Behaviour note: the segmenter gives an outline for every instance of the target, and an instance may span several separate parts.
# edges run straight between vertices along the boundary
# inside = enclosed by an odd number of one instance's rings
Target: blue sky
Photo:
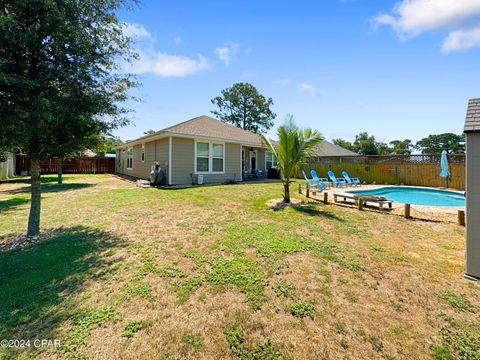
[[[210,100],[235,82],[251,82],[265,95],[274,99],[275,126],[269,133],[272,137],[287,113],[292,113],[299,125],[316,128],[329,140],[338,136],[351,141],[358,132],[367,131],[381,141],[409,138],[415,141],[431,133],[452,132],[461,133],[468,99],[480,96],[480,0],[315,0],[280,1],[266,0],[202,0],[144,1],[132,11],[120,13],[120,18],[127,24],[126,31],[135,37],[141,59],[128,69],[136,73],[143,86],[134,92],[142,98],[144,102],[128,104],[136,111],[131,116],[133,124],[114,132],[124,140],[139,137],[148,129],[160,129],[202,114],[209,115],[213,107]]]

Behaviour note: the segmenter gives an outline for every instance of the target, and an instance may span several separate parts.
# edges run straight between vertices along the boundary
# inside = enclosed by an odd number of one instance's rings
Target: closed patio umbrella
[[[440,164],[441,168],[440,176],[446,178],[446,186],[448,189],[448,180],[450,176],[449,166],[448,164],[447,151],[445,150],[443,150],[441,156]]]

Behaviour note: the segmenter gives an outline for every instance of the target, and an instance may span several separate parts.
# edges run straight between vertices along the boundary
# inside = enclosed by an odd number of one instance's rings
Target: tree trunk
[[[63,177],[63,163],[64,159],[63,156],[60,156],[58,159],[58,181],[57,179],[58,184],[62,184],[63,180],[62,175]]]
[[[290,194],[289,183],[284,183],[284,198],[283,202],[286,203],[290,203]]]
[[[38,158],[31,158],[30,162],[31,184],[31,203],[28,224],[27,236],[38,236],[40,229],[40,221],[41,199],[40,176],[40,162]]]

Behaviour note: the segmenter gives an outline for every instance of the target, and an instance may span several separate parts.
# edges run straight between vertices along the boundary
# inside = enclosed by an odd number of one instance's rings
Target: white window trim
[[[126,165],[126,169],[128,170],[132,170],[133,168],[133,147],[129,147],[128,149],[127,147]],[[129,163],[129,159],[131,159],[131,167],[128,167]]]
[[[145,149],[145,144],[142,144],[141,147],[141,162],[144,163],[145,161],[146,152]]]
[[[266,150],[265,153],[265,170],[268,171],[267,164],[267,154],[271,154],[272,156],[272,167],[276,167],[278,163],[277,162],[275,155],[274,156],[273,152]]]
[[[168,158],[168,185],[172,185],[172,151],[173,147],[172,142],[172,138],[170,135],[169,139],[169,143]]]
[[[225,174],[225,143],[221,142],[211,141],[207,141],[199,139],[195,139],[194,144],[194,174]],[[208,157],[209,171],[206,172],[202,171],[197,171],[197,143],[208,143],[209,145],[209,155]],[[222,145],[223,151],[223,167],[222,165],[223,171],[219,172],[214,172],[213,169],[213,146],[214,144],[218,145]]]

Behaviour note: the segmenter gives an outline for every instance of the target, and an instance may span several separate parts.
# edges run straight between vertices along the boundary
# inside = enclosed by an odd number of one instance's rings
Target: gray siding
[[[480,177],[480,132],[467,132],[466,135],[466,188],[467,194],[466,217],[466,234],[467,238],[466,245],[466,266],[465,273],[480,279],[480,191],[480,187],[477,185]]]
[[[133,146],[133,160],[132,169],[127,169],[126,163],[127,159],[127,151],[117,150],[117,154],[116,171],[119,173],[142,179],[148,180],[153,165],[157,162],[159,162],[160,166],[165,169],[167,174],[166,164],[168,163],[168,138],[155,141],[152,141],[145,143],[145,161],[141,162],[141,154],[142,144]]]
[[[195,182],[197,177],[194,170],[195,158],[195,141],[192,139],[180,138],[172,137],[172,179],[171,183],[174,185],[181,184],[192,184],[192,175]],[[229,180],[240,180],[240,144],[225,143],[225,170],[224,174],[203,174],[204,179],[204,183],[220,183]]]

